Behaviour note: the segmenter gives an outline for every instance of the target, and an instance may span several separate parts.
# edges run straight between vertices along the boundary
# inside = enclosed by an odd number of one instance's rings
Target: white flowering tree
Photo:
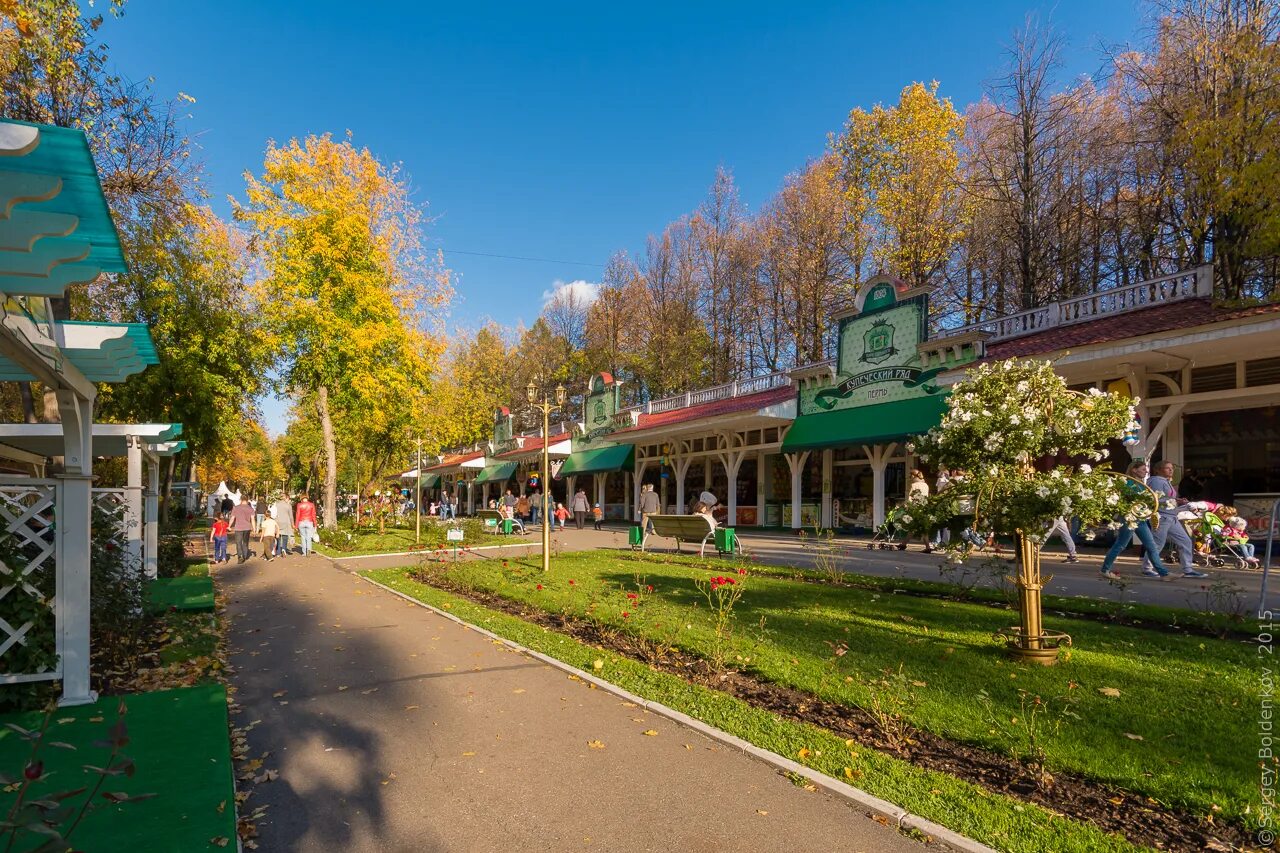
[[[972,527],[1018,538],[1020,563],[1017,580],[1022,624],[1005,632],[1011,648],[1021,657],[1047,664],[1055,662],[1059,645],[1071,642],[1068,636],[1043,632],[1041,617],[1040,543],[1057,517],[1076,517],[1086,526],[1125,520],[1132,526],[1154,509],[1146,492],[1125,487],[1125,480],[1104,466],[1106,443],[1136,429],[1135,399],[1093,389],[1085,393],[1070,391],[1048,361],[1010,360],[980,365],[951,390],[948,410],[940,425],[918,440],[912,449],[920,459],[964,474],[953,488],[901,509],[898,520],[907,529],[920,532],[947,526],[958,516],[972,514]],[[1091,461],[1068,465],[1051,464],[1062,457]]]

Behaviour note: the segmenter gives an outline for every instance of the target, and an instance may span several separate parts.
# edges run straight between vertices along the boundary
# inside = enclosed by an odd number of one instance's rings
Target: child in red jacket
[[[228,561],[227,548],[229,524],[222,513],[218,513],[212,525],[210,540],[213,544],[214,548],[213,564],[222,563]]]

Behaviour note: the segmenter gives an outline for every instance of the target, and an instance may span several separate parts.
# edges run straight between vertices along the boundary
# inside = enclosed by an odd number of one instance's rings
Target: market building
[[[1280,304],[1221,306],[1212,300],[1212,267],[1194,269],[965,326],[937,329],[929,311],[929,294],[881,275],[862,284],[850,308],[832,316],[837,356],[831,360],[621,408],[620,383],[607,373],[593,376],[586,391],[583,422],[554,428],[552,473],[558,494],[572,493],[583,476],[592,478],[588,493],[609,518],[631,519],[642,483],[654,484],[666,512],[684,513],[704,490],[717,496],[721,520],[732,526],[872,531],[905,496],[911,458],[908,440],[941,422],[949,389],[973,364],[992,359],[1033,357],[1050,359],[1072,388],[1098,387],[1138,395],[1143,430],[1136,445],[1110,448],[1118,467],[1130,457],[1171,460],[1180,468],[1183,493],[1236,504],[1257,530],[1280,493]],[[541,436],[512,437],[509,412],[501,410],[489,445],[447,458],[432,471],[453,473],[464,484],[466,466],[478,471],[468,482],[526,488],[541,447]]]

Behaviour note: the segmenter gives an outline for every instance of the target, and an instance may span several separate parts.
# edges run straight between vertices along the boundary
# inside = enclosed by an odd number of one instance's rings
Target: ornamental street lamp
[[[549,415],[552,410],[563,408],[566,398],[566,390],[563,385],[556,385],[553,398],[548,391],[540,387],[541,380],[529,382],[526,389],[528,402],[536,410],[540,410],[542,414],[542,470],[543,486],[541,535],[542,547],[542,568],[544,572],[549,571],[550,565],[550,488],[551,478],[549,468]]]
[[[417,448],[416,463],[416,490],[414,502],[415,504],[415,545],[421,545],[421,510],[422,488],[422,440],[420,436],[415,438]]]

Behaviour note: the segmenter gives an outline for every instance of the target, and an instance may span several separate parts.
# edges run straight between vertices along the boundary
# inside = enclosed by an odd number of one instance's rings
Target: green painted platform
[[[236,850],[235,804],[225,688],[219,684],[124,696],[127,711],[124,717],[130,742],[122,751],[137,764],[134,777],[110,777],[102,790],[157,795],[144,801],[105,806],[88,815],[70,838],[72,848],[100,852]],[[110,750],[92,745],[107,737],[117,718],[118,697],[108,697],[92,705],[54,710],[47,739],[73,744],[75,751],[47,747],[42,754],[48,776],[34,793],[53,793],[96,784],[96,776],[83,770],[82,764],[104,765]],[[30,745],[7,728],[0,729],[0,765],[7,772],[20,772],[29,753]],[[12,722],[29,729],[39,728],[42,713],[0,715],[0,726]],[[15,794],[0,793],[0,810],[7,811]],[[44,841],[35,837],[29,842],[13,849],[27,852]],[[229,840],[225,849],[212,841],[221,838]]]
[[[184,611],[213,611],[215,604],[214,587],[210,577],[178,577],[176,578],[159,578],[151,582],[146,589],[147,609],[152,612],[160,612],[173,608]]]

